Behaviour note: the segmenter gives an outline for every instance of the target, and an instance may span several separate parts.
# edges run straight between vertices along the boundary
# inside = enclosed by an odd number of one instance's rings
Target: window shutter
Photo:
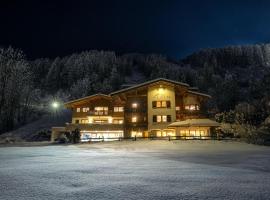
[[[167,107],[168,108],[172,107],[171,106],[170,101],[166,101]]]
[[[157,102],[156,101],[152,101],[152,108],[156,108],[156,104]]]
[[[171,115],[167,115],[167,122],[171,122]]]
[[[153,115],[153,122],[157,122],[157,116],[155,115]]]

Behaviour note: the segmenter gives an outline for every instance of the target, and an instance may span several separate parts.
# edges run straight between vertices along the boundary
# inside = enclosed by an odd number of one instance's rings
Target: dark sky
[[[270,41],[270,1],[228,0],[188,0],[184,1],[176,0],[95,0],[81,1],[77,0],[71,1],[43,1],[1,0],[0,5],[0,46],[6,46],[10,45],[22,49],[29,58],[62,56],[81,51],[93,49],[104,50],[112,50],[118,53],[138,52],[143,53],[160,53],[176,58],[180,58],[202,48],[213,47],[220,47],[229,45],[263,43]]]

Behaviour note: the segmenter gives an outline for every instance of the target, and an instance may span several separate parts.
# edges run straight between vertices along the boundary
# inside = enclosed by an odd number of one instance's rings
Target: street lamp
[[[57,109],[59,107],[59,103],[57,102],[52,102],[51,106],[53,107],[51,108]]]

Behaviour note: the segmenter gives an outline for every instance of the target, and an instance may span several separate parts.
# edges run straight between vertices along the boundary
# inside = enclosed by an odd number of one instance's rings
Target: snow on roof
[[[201,119],[189,119],[182,121],[172,123],[167,126],[170,127],[204,127],[202,126],[207,127],[217,127],[221,125],[218,122],[205,118]]]

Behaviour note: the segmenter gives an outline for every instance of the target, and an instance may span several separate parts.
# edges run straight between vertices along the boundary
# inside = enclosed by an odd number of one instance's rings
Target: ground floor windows
[[[186,139],[206,139],[210,136],[209,134],[209,130],[207,129],[183,129],[181,130],[180,131],[180,136]]]
[[[131,137],[136,137],[134,136],[139,137],[143,137],[143,132],[139,131],[131,131]]]
[[[119,138],[122,138],[124,134],[123,135],[123,131],[81,131],[81,140],[82,142],[95,141],[108,141],[119,140]]]

